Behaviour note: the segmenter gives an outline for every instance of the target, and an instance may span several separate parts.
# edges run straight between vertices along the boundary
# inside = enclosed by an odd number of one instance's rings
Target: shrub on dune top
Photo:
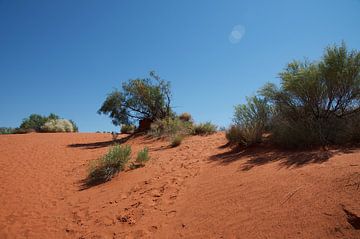
[[[207,123],[202,123],[195,125],[194,129],[193,134],[198,135],[209,135],[215,133],[217,130],[217,126],[213,124],[210,122],[205,122]]]
[[[188,135],[192,133],[193,131],[193,123],[188,121],[183,121],[176,117],[174,118],[168,118],[160,120],[158,120],[151,124],[151,128],[148,133],[150,135],[154,137],[172,137],[175,135]]]
[[[192,121],[192,117],[191,114],[190,114],[186,112],[183,113],[179,115],[179,119],[182,121],[188,122]]]
[[[0,134],[12,134],[16,132],[16,129],[7,127],[0,127]]]
[[[240,144],[245,146],[249,146],[253,144],[261,142],[263,134],[267,126],[269,119],[271,110],[266,100],[258,97],[251,97],[247,99],[247,103],[235,106],[235,111],[233,120],[234,124],[226,132],[226,137],[230,143],[235,144]]]
[[[100,183],[108,181],[115,175],[120,171],[124,170],[125,166],[130,159],[131,153],[131,147],[127,145],[126,146],[116,145],[109,149],[108,153],[98,160],[94,161],[90,164],[89,172],[87,180],[87,184],[91,185],[92,184]]]
[[[73,124],[68,120],[64,119],[52,119],[48,121],[41,127],[41,130],[44,132],[74,132]]]

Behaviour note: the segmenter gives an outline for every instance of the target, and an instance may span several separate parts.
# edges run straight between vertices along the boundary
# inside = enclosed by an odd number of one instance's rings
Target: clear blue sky
[[[174,0],[150,1],[146,0],[96,1],[86,0],[50,1],[0,0],[0,126],[18,126],[23,118],[32,113],[47,114],[51,112],[76,121],[81,131],[114,130],[110,119],[96,113],[108,92],[130,78],[147,77],[149,70],[154,70],[163,78],[172,82],[173,104],[177,112],[187,111],[193,115],[196,121],[210,121],[223,126],[230,124],[234,105],[244,102],[245,96],[254,94],[258,88],[266,82],[278,82],[277,74],[283,69],[286,63],[294,59],[318,59],[327,45],[345,41],[349,48],[360,49],[360,0],[254,1],[225,1]]]

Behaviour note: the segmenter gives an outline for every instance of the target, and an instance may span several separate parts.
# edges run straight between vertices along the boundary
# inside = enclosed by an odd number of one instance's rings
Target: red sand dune
[[[111,134],[81,134],[36,134],[0,136],[0,238],[178,238],[356,238],[360,238],[359,222],[360,208],[360,151],[355,149],[323,151],[291,152],[283,152],[268,148],[254,148],[243,151],[232,151],[227,147],[222,147],[226,143],[223,133],[205,137],[197,136],[186,138],[181,146],[169,149],[167,141],[156,141],[140,137],[129,140],[125,143],[132,145],[134,155],[144,146],[149,146],[151,159],[145,167],[121,173],[110,182],[89,188],[83,188],[81,180],[85,178],[88,162],[104,154],[111,143]]]

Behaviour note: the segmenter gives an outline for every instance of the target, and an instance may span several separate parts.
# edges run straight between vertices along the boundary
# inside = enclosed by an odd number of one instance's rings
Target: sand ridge
[[[84,188],[81,181],[85,178],[88,162],[101,156],[112,143],[110,134],[73,133],[12,135],[0,136],[0,191],[0,238],[360,238],[360,233],[355,223],[351,224],[351,215],[360,216],[360,153],[358,149],[302,152],[284,152],[268,148],[233,151],[226,146],[225,136],[221,132],[207,137],[193,136],[185,139],[182,145],[176,148],[169,148],[167,141],[155,140],[142,136],[121,141],[132,146],[134,155],[145,146],[149,147],[151,159],[144,168],[122,172],[110,182],[89,188]]]

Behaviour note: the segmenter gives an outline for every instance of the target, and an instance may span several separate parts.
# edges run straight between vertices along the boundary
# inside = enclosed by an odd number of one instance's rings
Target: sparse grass
[[[147,147],[144,147],[143,150],[140,150],[137,155],[136,162],[140,163],[144,163],[150,159],[149,155],[149,151]]]
[[[134,163],[133,162],[130,166],[131,169],[135,169],[140,167],[144,167],[146,162],[150,159],[149,155],[149,151],[147,147],[144,147],[143,149],[138,152],[137,157]]]
[[[172,137],[171,142],[171,147],[175,147],[179,146],[182,142],[183,138],[183,136],[179,135],[174,135],[176,136]]]
[[[194,134],[197,135],[209,135],[215,133],[217,130],[217,126],[211,123],[211,122],[207,122],[205,123],[201,123],[195,126],[194,129]]]
[[[109,149],[108,153],[99,159],[91,163],[89,169],[89,174],[86,183],[89,185],[96,184],[108,181],[115,175],[120,171],[124,170],[126,163],[129,161],[131,153],[131,147],[127,145],[126,146],[116,145]]]

